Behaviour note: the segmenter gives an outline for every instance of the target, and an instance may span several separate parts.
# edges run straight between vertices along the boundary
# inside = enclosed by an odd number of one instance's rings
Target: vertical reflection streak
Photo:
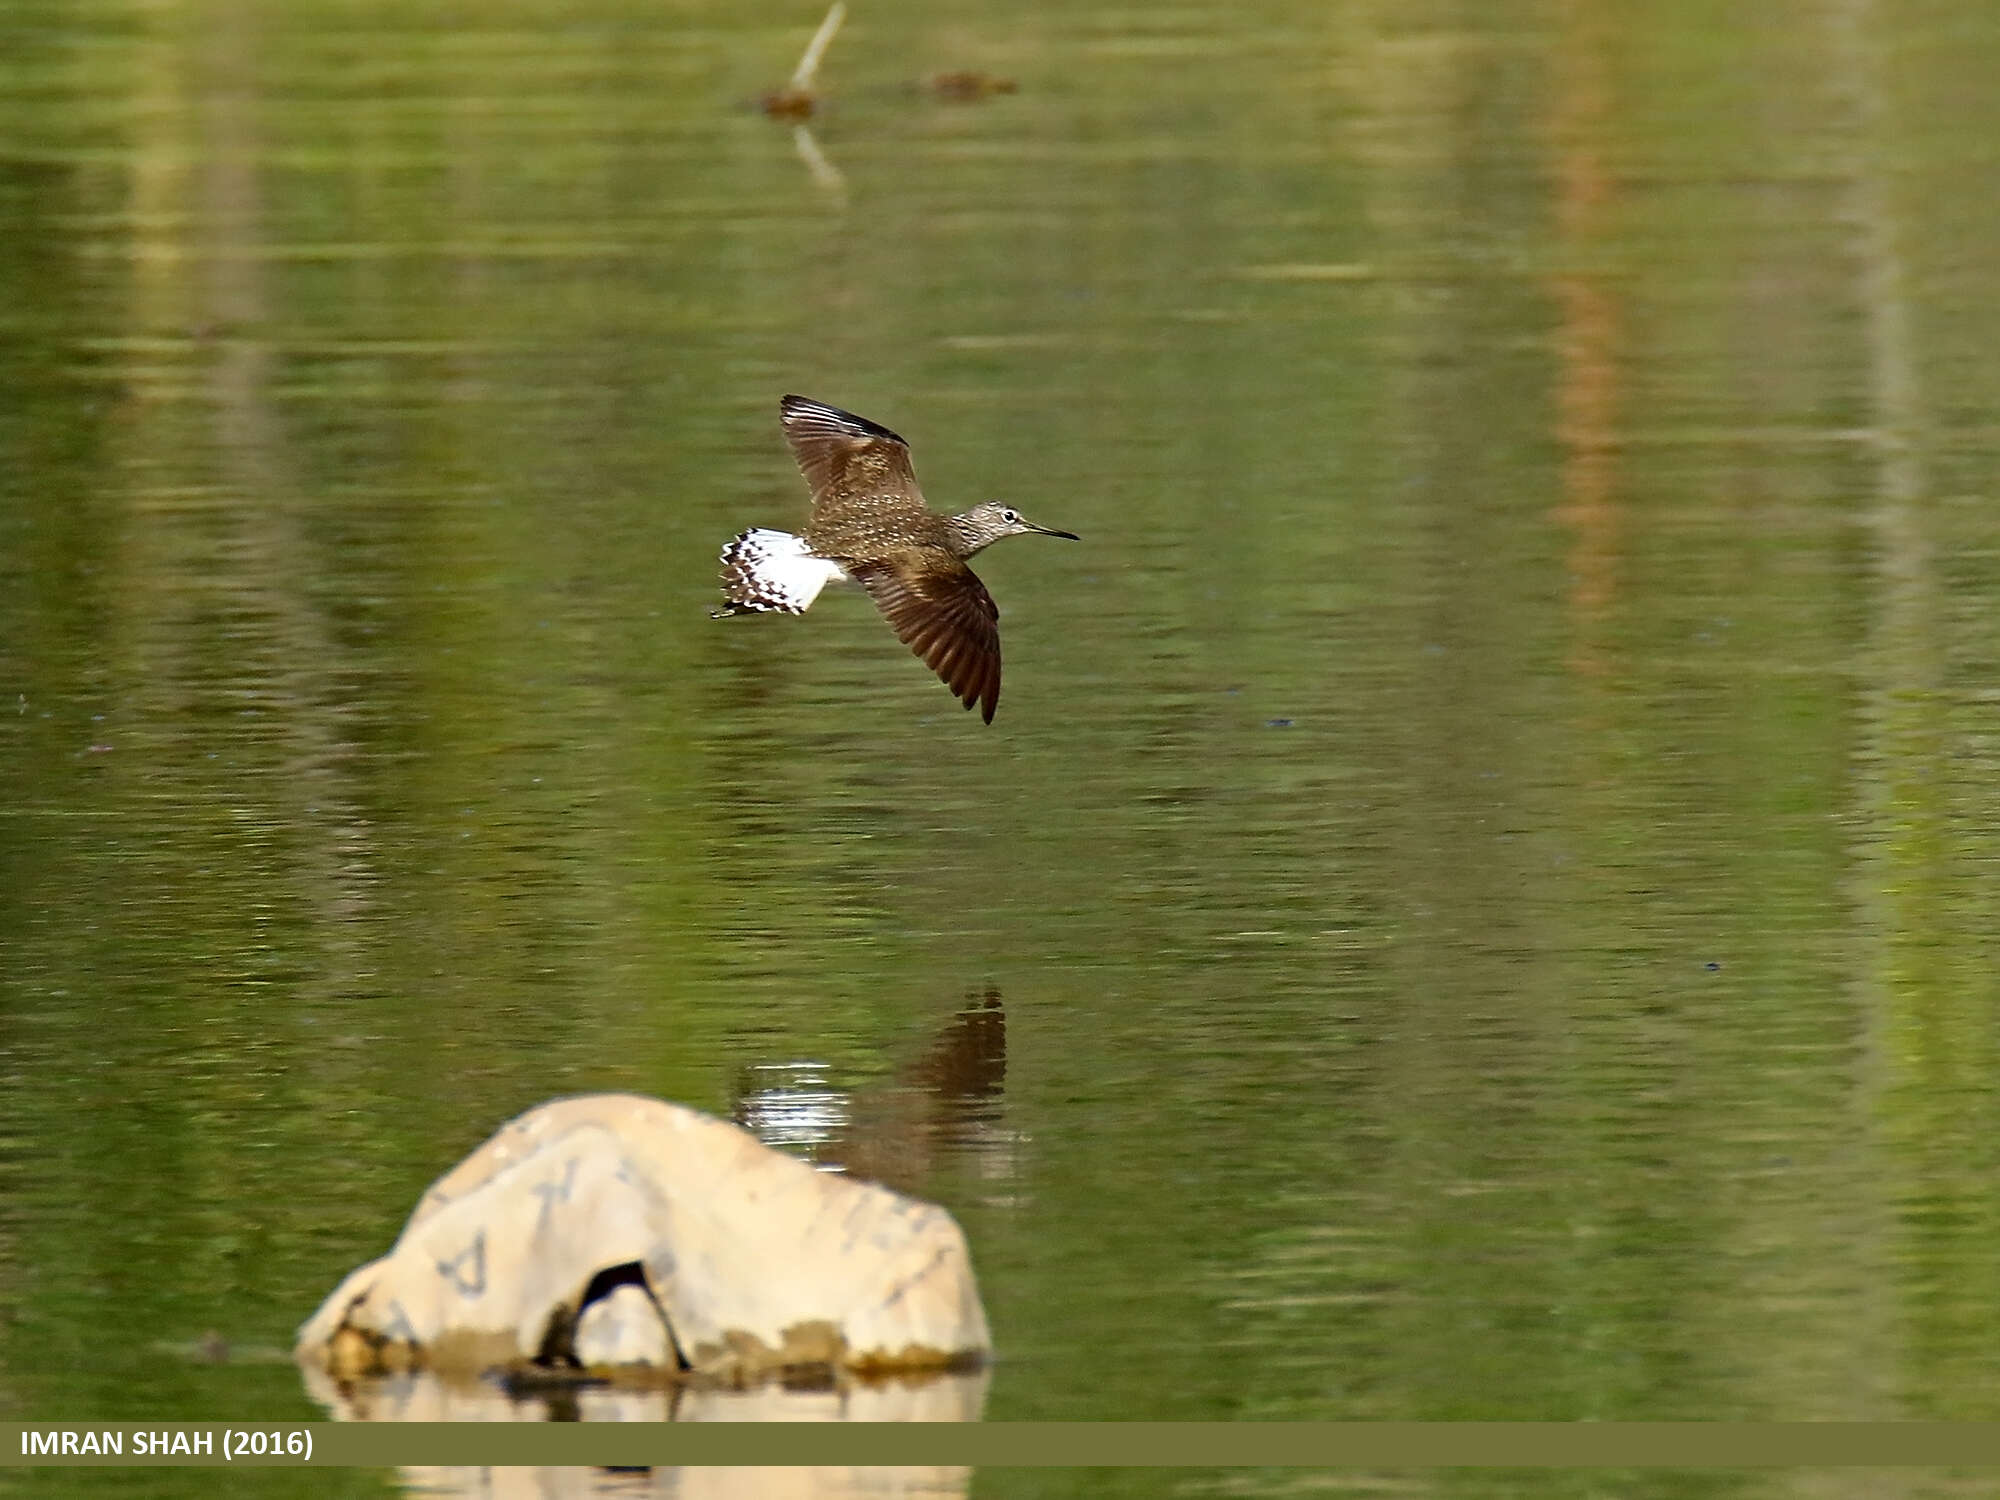
[[[1559,317],[1555,436],[1563,454],[1560,468],[1562,496],[1553,516],[1571,535],[1566,557],[1574,637],[1568,660],[1569,670],[1581,677],[1602,677],[1607,666],[1597,631],[1617,592],[1618,507],[1615,496],[1620,310],[1603,274],[1590,268],[1590,254],[1603,230],[1612,184],[1603,159],[1603,130],[1612,103],[1606,65],[1606,24],[1593,0],[1569,0],[1556,49],[1556,89],[1551,131],[1555,143],[1556,233],[1566,267],[1552,281]]]
[[[1933,554],[1924,516],[1923,407],[1903,250],[1885,166],[1891,121],[1879,74],[1881,35],[1871,0],[1835,0],[1828,12],[1834,90],[1845,107],[1851,148],[1841,172],[1846,184],[1843,216],[1851,228],[1875,481],[1862,518],[1872,538],[1868,586],[1871,624],[1864,646],[1854,791],[1857,835],[1853,852],[1852,895],[1856,913],[1860,1107],[1869,1123],[1884,1122],[1920,1156],[1939,1149],[1923,1100],[1910,1111],[1891,1107],[1900,1079],[1924,1080],[1926,1051],[1954,1052],[1951,1038],[1929,1035],[1939,1008],[1921,961],[1931,947],[1938,895],[1934,867],[1942,832],[1939,701],[1940,667]],[[1883,1302],[1866,1309],[1860,1420],[1909,1415],[1895,1407],[1893,1330],[1902,1323],[1897,1307]],[[1887,1161],[1876,1180],[1893,1183],[1902,1175]]]

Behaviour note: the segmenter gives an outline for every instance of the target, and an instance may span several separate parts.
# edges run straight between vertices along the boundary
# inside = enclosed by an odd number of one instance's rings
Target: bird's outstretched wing
[[[907,528],[906,522],[926,515],[924,501],[913,471],[907,442],[892,430],[845,411],[794,394],[781,400],[781,425],[812,495],[812,512],[806,535],[817,553],[829,557],[869,551],[871,541]]]
[[[997,607],[984,585],[962,561],[941,549],[926,549],[920,554],[903,553],[889,560],[850,564],[849,573],[864,586],[900,639],[933,670],[969,709],[980,704],[985,722],[992,722],[1000,693],[1001,657]]]

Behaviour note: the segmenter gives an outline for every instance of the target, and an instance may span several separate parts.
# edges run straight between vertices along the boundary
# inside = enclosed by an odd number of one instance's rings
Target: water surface
[[[1994,498],[1996,22],[1977,4],[1786,4],[1745,12],[1593,5],[860,6],[829,54],[809,149],[746,103],[783,79],[816,14],[707,4],[14,3],[0,95],[0,1413],[70,1419],[317,1415],[280,1350],[342,1273],[384,1249],[424,1186],[511,1115],[560,1093],[633,1089],[745,1118],[777,1141],[945,1203],[968,1230],[999,1347],[988,1418],[1968,1419],[2000,1418],[1994,682],[2000,649]],[[905,433],[935,503],[1001,498],[1086,542],[1008,541],[978,563],[1004,611],[1007,686],[993,727],[965,714],[852,593],[802,619],[707,620],[720,541],[803,513],[774,412],[787,389],[849,406]],[[948,67],[1011,76],[1020,91],[968,106],[915,87]],[[983,1474],[977,1492],[1056,1492],[1082,1478]],[[1186,1476],[1203,1493],[1291,1481]]]

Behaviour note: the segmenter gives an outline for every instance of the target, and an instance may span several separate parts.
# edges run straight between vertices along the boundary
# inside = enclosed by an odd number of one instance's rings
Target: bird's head
[[[955,519],[963,536],[977,549],[1008,536],[1027,533],[1041,534],[1072,540],[1079,539],[1074,533],[1042,526],[1029,520],[1013,507],[998,501],[988,501],[975,506]]]

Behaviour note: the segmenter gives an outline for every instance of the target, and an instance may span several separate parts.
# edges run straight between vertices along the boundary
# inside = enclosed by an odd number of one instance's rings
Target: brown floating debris
[[[773,118],[798,120],[810,117],[817,109],[819,98],[814,83],[822,58],[844,21],[846,10],[843,0],[835,0],[805,50],[788,84],[782,88],[765,93],[759,100],[759,107]]]
[[[818,97],[809,93],[800,93],[787,89],[766,92],[758,98],[758,106],[766,114],[775,119],[801,120],[809,117],[816,111]]]
[[[964,102],[976,102],[998,94],[1012,94],[1018,92],[1018,83],[1015,79],[974,70],[936,72],[924,80],[924,90],[942,99]]]

